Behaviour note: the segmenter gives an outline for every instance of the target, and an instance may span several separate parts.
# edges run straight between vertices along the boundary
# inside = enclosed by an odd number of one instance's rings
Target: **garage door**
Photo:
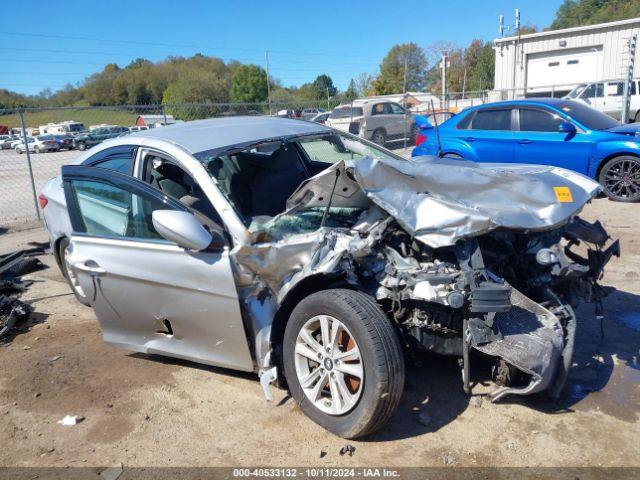
[[[602,66],[602,47],[594,47],[529,54],[527,58],[527,88],[532,89],[552,85],[572,85],[586,82],[595,81],[601,78]]]

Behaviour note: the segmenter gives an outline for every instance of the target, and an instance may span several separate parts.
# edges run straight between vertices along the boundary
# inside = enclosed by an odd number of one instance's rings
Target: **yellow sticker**
[[[571,192],[569,188],[570,187],[554,187],[554,191],[556,196],[556,198],[559,203],[568,203],[573,202],[573,200]]]

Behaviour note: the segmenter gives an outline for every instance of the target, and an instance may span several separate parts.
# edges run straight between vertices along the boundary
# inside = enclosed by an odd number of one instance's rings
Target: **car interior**
[[[223,224],[217,212],[212,205],[201,188],[193,178],[179,166],[167,159],[153,155],[146,155],[144,165],[143,180],[164,193],[178,200],[183,204],[200,214],[199,217],[206,226],[218,229]]]

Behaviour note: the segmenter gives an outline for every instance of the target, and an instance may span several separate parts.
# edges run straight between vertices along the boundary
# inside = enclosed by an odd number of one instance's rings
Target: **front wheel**
[[[34,153],[39,154],[41,151],[39,147],[37,146],[35,147],[34,148]]]
[[[283,350],[284,372],[291,394],[305,414],[321,426],[344,438],[354,438],[373,433],[387,422],[399,404],[404,384],[404,365],[401,348],[396,333],[388,319],[373,299],[360,292],[340,289],[333,289],[312,294],[299,303],[292,313],[285,331]]]
[[[636,202],[640,201],[640,158],[632,156],[620,156],[612,159],[607,162],[602,169],[598,179],[603,188],[605,195],[614,201],[627,202]]]
[[[78,143],[77,146],[78,150],[82,151],[86,150],[86,144],[81,142],[82,143]]]

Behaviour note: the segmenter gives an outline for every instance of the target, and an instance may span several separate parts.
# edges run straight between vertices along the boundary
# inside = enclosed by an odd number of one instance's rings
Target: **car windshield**
[[[402,158],[351,135],[330,132],[288,137],[278,140],[257,140],[255,144],[238,148],[231,147],[225,151],[218,149],[200,152],[194,155],[205,167],[224,195],[251,231],[265,218],[271,218],[285,211],[288,198],[294,193],[303,182],[334,164],[347,160],[357,160],[367,157],[396,161],[405,161]]]
[[[591,130],[604,130],[618,126],[619,122],[602,112],[579,102],[571,101],[556,104],[556,107],[586,127]]]
[[[362,107],[352,107],[347,106],[343,107],[339,107],[333,110],[328,118],[337,119],[353,117],[358,117],[363,116],[363,111]]]
[[[579,97],[582,92],[586,89],[587,85],[588,84],[581,84],[577,86],[568,94],[567,93],[567,98],[571,98],[574,99]]]

